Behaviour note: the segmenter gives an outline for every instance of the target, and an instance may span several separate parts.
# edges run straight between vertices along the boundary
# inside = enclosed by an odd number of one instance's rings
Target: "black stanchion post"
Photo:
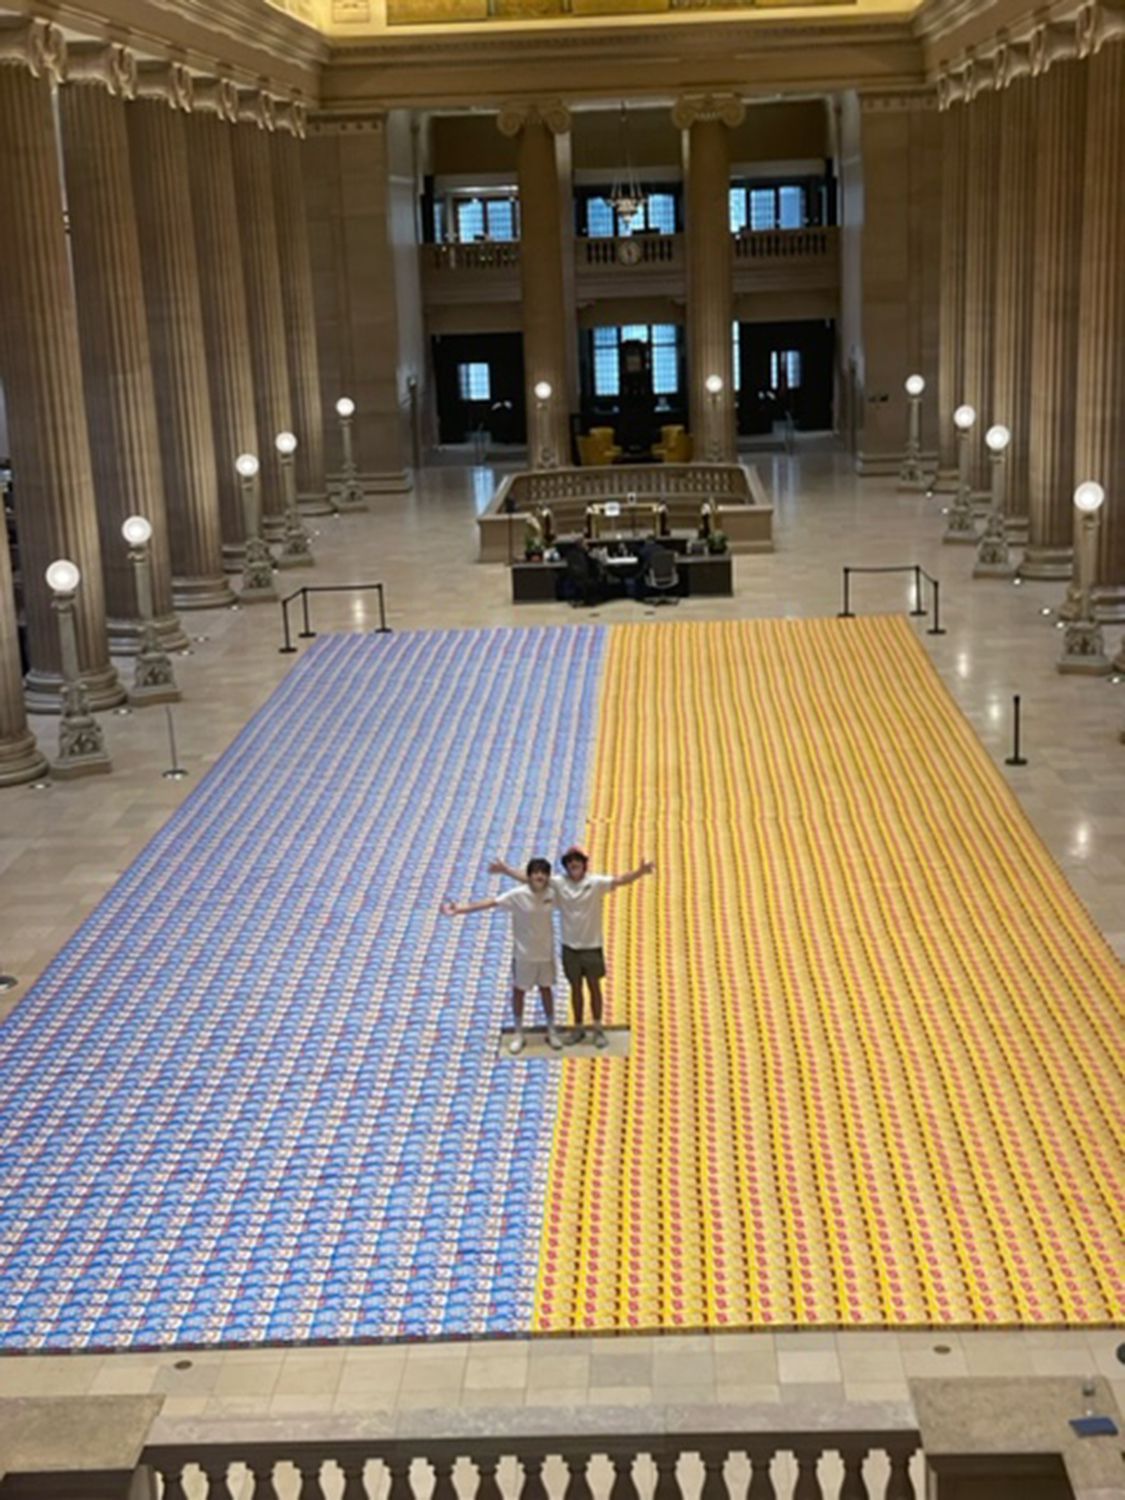
[[[847,567],[843,567],[843,608],[839,613],[838,618],[847,618],[852,617],[852,613],[850,609],[850,579],[851,569]]]
[[[947,631],[940,625],[940,584],[936,578],[930,578],[933,592],[933,622],[927,633],[933,636],[944,635]]]
[[[1021,754],[1021,698],[1017,693],[1013,698],[1013,754],[1005,760],[1005,764],[1012,766],[1025,766],[1028,762]]]
[[[390,633],[386,620],[384,590],[382,584],[377,585],[378,591],[379,610],[380,620],[379,633]]]
[[[924,616],[927,612],[923,602],[922,580],[923,574],[920,565],[914,565],[914,606],[910,613],[912,617]]]
[[[303,614],[303,630],[299,634],[299,638],[305,639],[314,638],[316,634],[310,627],[308,598],[309,590],[307,586],[300,590]]]
[[[281,601],[281,607],[283,616],[284,644],[279,650],[279,654],[294,654],[297,649],[291,642],[288,614],[288,606],[291,600],[287,598]]]

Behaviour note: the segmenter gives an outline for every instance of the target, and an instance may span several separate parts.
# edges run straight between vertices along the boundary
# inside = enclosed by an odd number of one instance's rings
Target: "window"
[[[670,193],[653,193],[647,200],[648,229],[669,235],[676,232],[675,197]]]
[[[732,387],[735,392],[739,392],[741,388],[740,341],[740,325],[736,319],[732,324]]]
[[[435,243],[442,244],[444,237],[444,205],[441,199],[435,199],[433,205],[433,235]]]
[[[486,402],[491,399],[490,378],[490,365],[486,362],[461,363],[458,367],[458,378],[459,394],[462,401],[473,402]]]
[[[584,219],[586,234],[592,238],[610,238],[622,233],[652,232],[668,234],[676,233],[676,202],[674,194],[667,192],[650,193],[628,224],[619,226],[616,213],[608,199],[603,196],[592,196],[585,200]]]
[[[775,390],[797,390],[801,384],[801,356],[798,350],[772,350],[770,357],[770,387]]]
[[[732,233],[737,234],[747,227],[747,213],[746,190],[741,187],[731,187],[729,191],[729,205],[730,229]]]
[[[795,186],[784,186],[779,189],[779,208],[778,219],[779,227],[783,229],[794,229],[803,227],[805,220],[804,193],[802,188]]]
[[[679,342],[677,325],[628,325],[617,327],[598,327],[593,330],[593,371],[595,396],[610,397],[620,395],[619,354],[621,343],[638,340],[650,347],[653,394],[658,395],[676,395],[679,390]]]
[[[771,230],[777,227],[777,218],[776,195],[774,189],[752,189],[749,193],[749,223],[752,231],[762,231]]]
[[[586,220],[587,232],[590,237],[606,238],[615,236],[615,212],[607,200],[599,197],[587,199],[586,212]]]
[[[455,198],[452,205],[456,240],[461,243],[471,243],[478,240],[513,241],[518,238],[518,215],[517,200],[508,195],[492,197]],[[440,217],[435,214],[435,229]]]
[[[492,199],[485,202],[486,218],[486,233],[490,239],[500,241],[513,241],[517,238],[515,205],[512,199]]]
[[[483,237],[485,224],[483,203],[478,199],[457,201],[456,206],[456,237],[460,243],[471,242]]]
[[[810,222],[810,206],[814,217],[824,197],[824,183],[808,182],[777,185],[736,184],[731,186],[729,193],[731,233],[738,234],[746,230],[757,232],[778,229],[786,230],[802,228]]]

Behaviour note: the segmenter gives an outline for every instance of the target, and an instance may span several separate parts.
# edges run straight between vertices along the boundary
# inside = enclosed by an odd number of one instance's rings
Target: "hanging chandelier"
[[[620,110],[620,159],[624,165],[619,167],[610,191],[609,202],[616,216],[619,234],[627,234],[632,221],[645,202],[645,197],[632,165],[629,140],[627,107],[623,101]]]

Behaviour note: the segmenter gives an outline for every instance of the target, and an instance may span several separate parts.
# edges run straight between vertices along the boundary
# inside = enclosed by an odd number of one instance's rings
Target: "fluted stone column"
[[[59,119],[64,151],[70,238],[111,647],[116,654],[138,653],[142,626],[134,572],[120,527],[130,515],[143,515],[153,527],[149,550],[153,624],[165,649],[185,648],[188,641],[173,610],[170,558],[154,386],[130,168],[125,101],[136,93],[136,61],[117,44],[94,43],[71,46],[67,82],[59,91]]]
[[[10,554],[6,538],[0,528],[0,787],[27,782],[46,774],[48,763],[28,728],[23,688]]]
[[[1077,388],[1076,479],[1094,479],[1105,487],[1107,499],[1102,511],[1093,593],[1095,616],[1102,621],[1125,621],[1125,179],[1125,38],[1114,32],[1098,47],[1098,33],[1090,29],[1082,39],[1095,53],[1083,66],[1089,70],[1079,317],[1080,333]],[[1113,665],[1125,670],[1125,644]]]
[[[269,137],[274,125],[273,102],[268,96],[253,91],[240,93],[239,121],[231,139],[250,336],[259,455],[262,466],[262,513],[264,533],[271,539],[280,538],[283,530],[283,489],[275,439],[279,432],[293,430],[294,422],[287,358],[278,240]]]
[[[208,387],[208,373],[189,181],[185,114],[192,100],[190,76],[177,64],[141,64],[136,99],[127,109],[131,161],[151,340],[172,563],[174,603],[181,609],[216,607],[234,599],[223,572],[216,462]]]
[[[971,484],[976,492],[987,492],[990,486],[990,474],[983,436],[994,420],[993,371],[993,325],[996,277],[996,234],[998,205],[1000,110],[998,95],[981,80],[981,90],[967,109],[968,161],[965,213],[965,298],[963,400],[975,408],[978,418],[972,440]]]
[[[504,135],[517,138],[517,167],[520,203],[520,268],[525,394],[531,467],[571,463],[568,345],[575,335],[567,320],[562,257],[563,241],[556,138],[570,130],[569,112],[557,99],[533,104],[506,105],[500,111],[497,124]],[[537,404],[534,387],[545,380],[553,388],[548,405]]]
[[[1032,334],[1031,347],[1031,438],[1029,452],[1029,543],[1020,567],[1021,575],[1031,578],[1068,579],[1073,563],[1075,462],[1075,407],[1079,326],[1079,255],[1082,237],[1083,165],[1085,152],[1086,66],[1072,60],[1058,62],[1034,82],[1037,129],[1035,158]]]
[[[1033,310],[1033,257],[1035,214],[1035,115],[1033,82],[1023,75],[1004,79],[1000,100],[1000,158],[997,209],[997,245],[992,420],[1008,427],[1013,435],[1006,456],[1005,508],[1007,528],[1014,538],[1023,539],[1027,531],[1031,413],[1031,333]],[[1021,67],[1030,62],[1026,51],[1008,48],[1003,56],[1008,70],[1016,60]]]
[[[302,165],[305,134],[304,107],[294,104],[277,108],[277,127],[270,140],[278,234],[279,258],[289,375],[296,433],[300,444],[297,451],[298,501],[312,514],[327,514],[334,508],[328,502],[325,463],[325,436],[308,225]]]
[[[29,644],[28,704],[36,711],[58,712],[61,666],[58,630],[43,572],[52,561],[65,556],[77,564],[83,576],[75,608],[79,664],[91,707],[101,709],[122,702],[126,694],[109,659],[94,484],[87,430],[76,307],[64,226],[62,185],[50,83],[65,63],[65,42],[57,27],[35,20],[0,24],[0,154],[4,194],[3,265],[0,274],[0,362],[4,375]]]
[[[673,123],[686,134],[687,338],[691,428],[695,436],[695,459],[733,462],[737,452],[732,356],[733,268],[729,213],[729,131],[744,119],[744,104],[734,95],[705,95],[680,98],[673,110]],[[715,374],[724,382],[718,399],[708,395],[704,381]]]
[[[224,565],[229,572],[240,569],[244,548],[244,511],[241,488],[234,465],[239,454],[258,451],[250,335],[240,247],[238,206],[233,177],[232,142],[238,110],[237,89],[225,79],[195,80],[194,112],[187,123],[189,173],[199,277],[219,500]]]
[[[939,331],[939,488],[956,488],[958,469],[958,443],[952,415],[964,399],[965,237],[965,214],[968,146],[967,105],[957,100],[944,106],[942,117],[941,295]]]

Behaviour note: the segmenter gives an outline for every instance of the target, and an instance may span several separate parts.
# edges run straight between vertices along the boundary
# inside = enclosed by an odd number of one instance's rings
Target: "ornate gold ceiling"
[[[921,0],[269,0],[277,7],[331,35],[363,37],[397,27],[482,25],[487,23],[565,25],[598,17],[629,18],[701,19],[707,15],[771,20],[838,18],[844,13],[858,18],[904,16],[913,12]]]

